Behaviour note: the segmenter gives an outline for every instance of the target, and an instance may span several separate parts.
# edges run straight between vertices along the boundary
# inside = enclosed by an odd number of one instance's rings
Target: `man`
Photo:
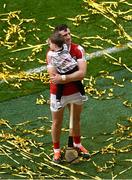
[[[72,58],[72,56],[70,55],[68,46],[65,44],[65,40],[63,36],[59,33],[54,33],[49,37],[48,41],[50,49],[47,54],[47,59],[49,60],[48,62],[47,69],[54,74],[58,73],[62,75],[65,75],[70,74],[78,70],[78,68],[77,59]],[[56,84],[57,88],[56,98],[58,107],[58,111],[61,107],[62,109],[61,102],[61,98],[63,94],[63,89],[65,84]],[[81,81],[74,81],[78,89],[82,96],[83,101],[85,101],[87,100],[87,96],[85,96],[85,92],[84,87]],[[51,59],[51,63],[50,61]]]
[[[79,151],[86,155],[88,154],[88,152],[82,145],[80,139],[80,114],[81,116],[83,102],[80,93],[77,88],[75,84],[73,81],[83,80],[84,77],[86,72],[87,66],[87,64],[85,60],[85,54],[84,49],[80,46],[73,43],[72,42],[71,37],[70,30],[67,25],[64,24],[57,26],[54,31],[54,33],[59,33],[64,37],[65,41],[65,42],[69,48],[70,53],[73,58],[77,59],[78,64],[78,68],[79,70],[71,74],[65,75],[55,74],[51,71],[49,70],[48,72],[50,76],[51,81],[50,86],[50,107],[52,115],[52,139],[53,143],[54,153],[53,161],[57,163],[60,163],[61,157],[60,143],[61,127],[62,125],[64,108],[65,107],[71,103],[73,103],[73,127],[70,131],[70,136],[74,137],[73,138],[73,143],[75,148],[78,148]],[[65,84],[61,101],[62,107],[59,111],[57,107],[56,106],[56,93],[57,87],[56,89],[56,84],[62,84],[60,83]],[[48,64],[50,62],[50,58],[48,56],[47,61]]]

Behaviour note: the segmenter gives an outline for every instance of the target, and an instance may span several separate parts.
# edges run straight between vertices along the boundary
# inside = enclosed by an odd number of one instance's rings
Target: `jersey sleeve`
[[[77,60],[80,61],[81,60],[86,61],[86,58],[84,57],[86,57],[84,48],[82,46],[78,45],[77,48],[77,53],[76,51],[77,55]]]
[[[51,51],[48,51],[46,56],[47,68],[52,67],[54,67],[52,60],[52,55],[51,57],[52,53]]]

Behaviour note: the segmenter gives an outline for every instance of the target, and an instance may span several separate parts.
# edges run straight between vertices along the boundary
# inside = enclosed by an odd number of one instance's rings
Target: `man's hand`
[[[52,83],[57,84],[64,84],[64,79],[63,81],[61,75],[56,73],[55,75],[54,73],[53,77],[52,75],[50,79],[51,79]]]

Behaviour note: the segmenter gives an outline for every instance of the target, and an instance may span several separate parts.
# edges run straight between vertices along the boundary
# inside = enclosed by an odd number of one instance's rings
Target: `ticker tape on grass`
[[[117,46],[112,47],[102,50],[98,51],[88,54],[86,54],[86,60],[88,61],[94,58],[103,56],[104,55],[110,54],[118,52],[120,52],[129,48],[130,47],[131,49],[132,43],[132,42],[128,42],[127,44],[116,47]],[[24,73],[28,74],[39,73],[44,71],[48,68],[45,66],[41,66],[41,67],[30,69]],[[5,82],[5,80],[1,80],[0,83],[1,84]]]
[[[127,44],[119,46],[120,47],[115,47],[117,46],[112,47],[102,50],[94,52],[86,56],[86,60],[90,60],[96,57],[99,57],[103,55],[108,54],[119,52],[127,49],[127,48],[132,46],[132,42],[128,42]]]

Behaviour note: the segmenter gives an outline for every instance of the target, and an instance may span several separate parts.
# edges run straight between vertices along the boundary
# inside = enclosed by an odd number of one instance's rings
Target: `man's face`
[[[58,32],[64,37],[64,39],[66,44],[69,45],[71,44],[71,34],[69,29],[67,27],[67,30],[63,30]]]

